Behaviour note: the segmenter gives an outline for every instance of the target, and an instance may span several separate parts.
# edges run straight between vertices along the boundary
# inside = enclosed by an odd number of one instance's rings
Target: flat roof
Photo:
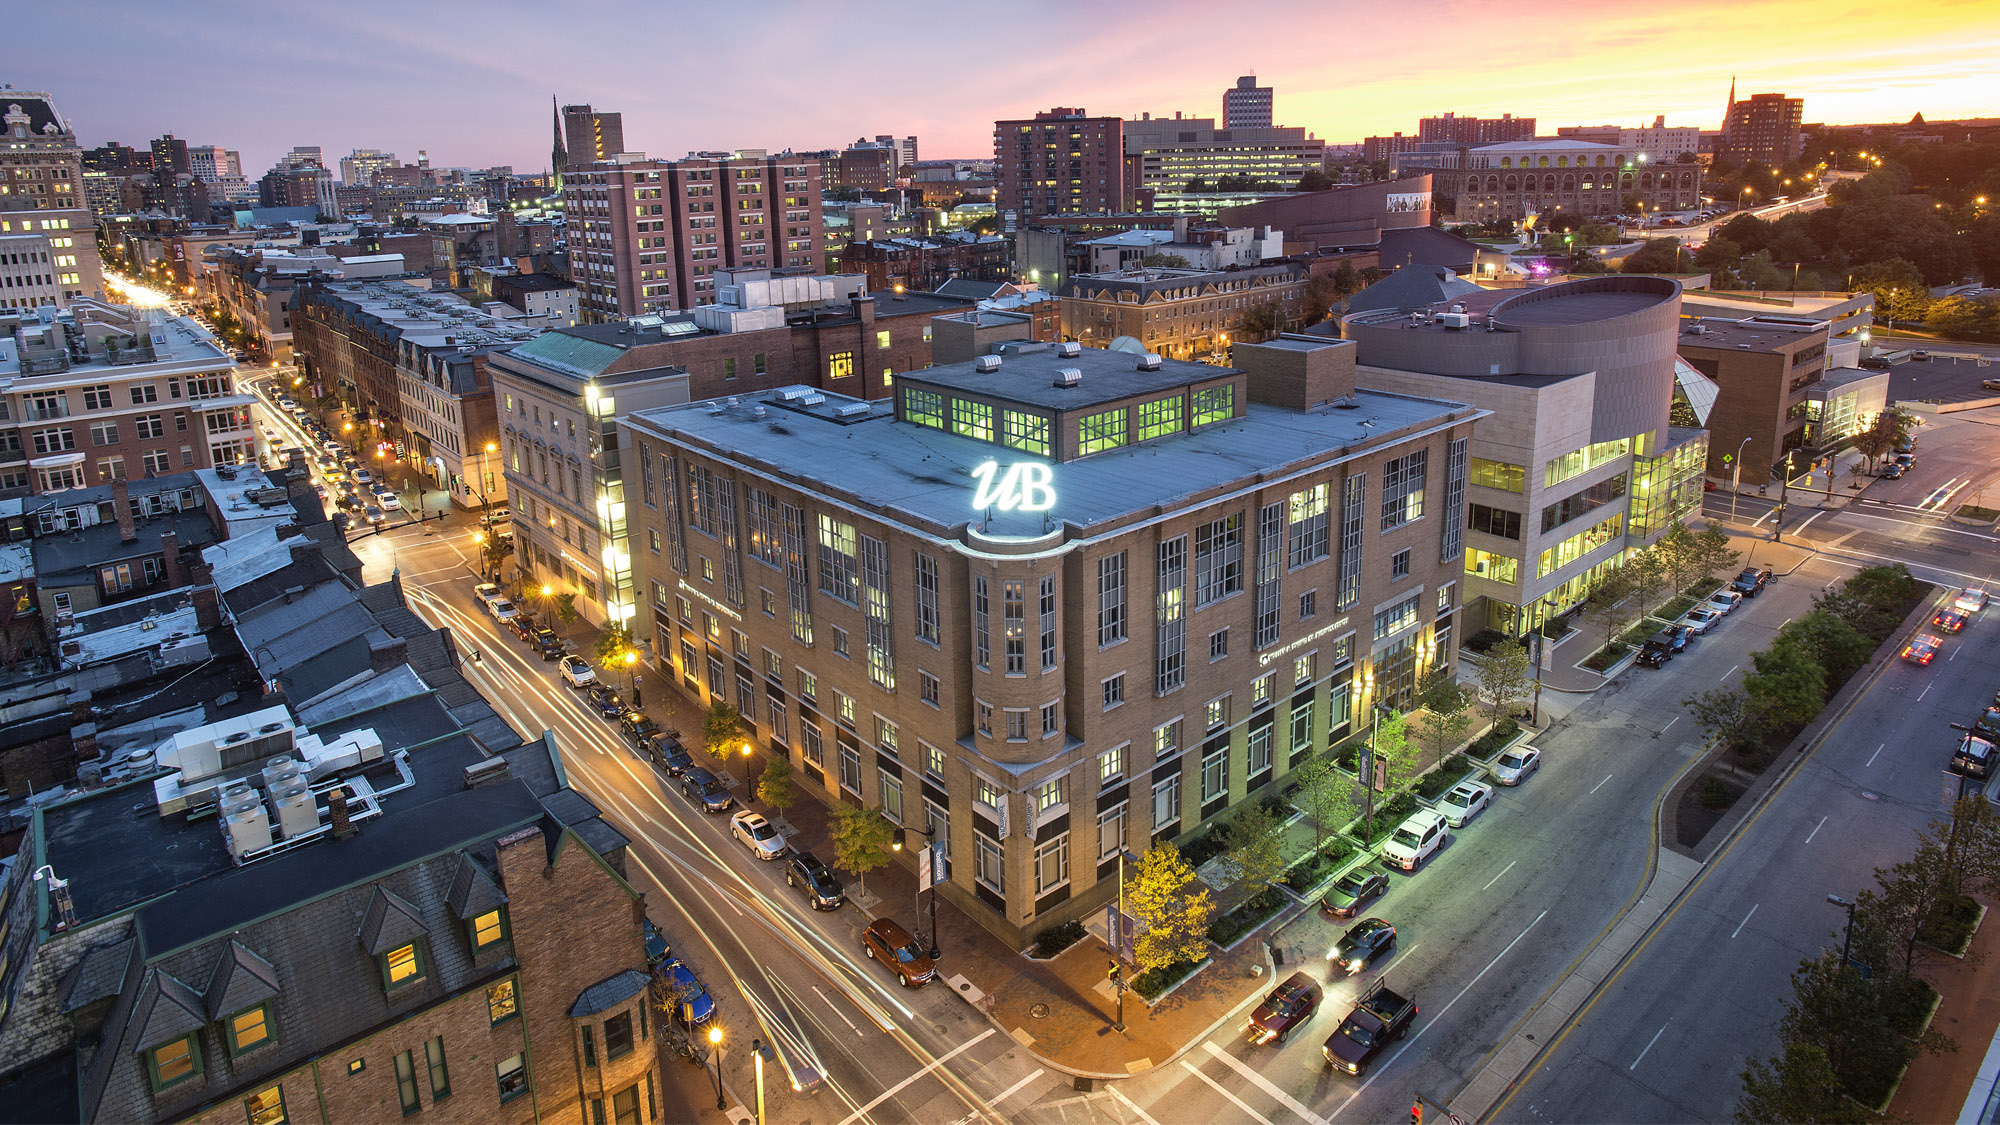
[[[1224,379],[1239,373],[1235,369],[1175,360],[1162,360],[1158,370],[1139,370],[1136,354],[1083,348],[1077,357],[1062,357],[1052,345],[1041,345],[1044,350],[1005,353],[997,370],[983,373],[970,364],[958,364],[909,372],[899,377],[902,384],[931,386],[1044,409],[1078,410],[1102,403],[1179,390],[1193,383]],[[1067,368],[1082,372],[1077,387],[1055,386],[1057,373]]]
[[[1496,315],[1501,323],[1511,325],[1569,326],[1615,318],[1653,306],[1662,299],[1657,294],[1621,292],[1564,294],[1554,299],[1496,308]]]
[[[1684,325],[1676,341],[1677,348],[1748,350],[1754,352],[1778,352],[1816,338],[1825,339],[1824,330],[1795,328],[1773,323],[1757,323],[1705,318],[1688,325]],[[1702,330],[1699,336],[1692,331],[1696,326]]]

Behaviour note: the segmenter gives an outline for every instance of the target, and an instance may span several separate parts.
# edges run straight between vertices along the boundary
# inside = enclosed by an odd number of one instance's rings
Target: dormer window
[[[267,1044],[273,1039],[270,1004],[266,1002],[237,1013],[228,1018],[225,1027],[229,1051],[232,1058]]]
[[[413,942],[387,951],[380,957],[385,988],[392,991],[422,979],[425,969],[420,943]]]
[[[468,923],[474,952],[480,952],[505,940],[510,935],[504,905],[475,917]]]
[[[156,1093],[202,1075],[203,1069],[197,1033],[190,1033],[149,1049],[145,1053],[152,1090]]]

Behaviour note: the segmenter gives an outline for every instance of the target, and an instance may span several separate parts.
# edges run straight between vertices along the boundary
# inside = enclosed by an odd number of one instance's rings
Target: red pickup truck
[[[1260,1045],[1274,1040],[1282,1043],[1291,1031],[1312,1018],[1322,997],[1322,987],[1304,972],[1298,972],[1274,989],[1253,1012],[1247,1030],[1247,1038],[1251,1043]]]

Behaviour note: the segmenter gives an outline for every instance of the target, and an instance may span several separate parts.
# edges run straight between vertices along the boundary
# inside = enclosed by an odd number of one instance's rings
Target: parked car
[[[503,595],[499,586],[490,582],[483,582],[476,585],[473,589],[474,596],[481,606],[490,612],[493,601],[501,599]]]
[[[1766,568],[1745,567],[1731,583],[1730,589],[1746,597],[1755,598],[1773,577],[1773,570]]]
[[[889,966],[897,975],[901,984],[906,987],[920,987],[934,979],[936,972],[932,961],[909,932],[893,919],[881,918],[871,923],[862,934],[863,949],[868,956]]]
[[[1907,470],[1914,467],[1914,456],[1913,452],[1902,452],[1897,454],[1895,464],[1898,467]]]
[[[1482,812],[1490,802],[1493,790],[1485,783],[1467,780],[1459,783],[1438,799],[1436,810],[1442,814],[1452,829],[1459,829]]]
[[[1744,600],[1743,595],[1733,590],[1725,589],[1712,594],[1705,604],[1718,609],[1725,616],[1733,612]]]
[[[742,810],[732,815],[730,826],[731,834],[748,848],[759,860],[772,861],[782,859],[787,847],[781,833],[761,814],[748,810]]]
[[[1974,724],[1974,733],[1991,741],[2000,742],[2000,702],[1984,709]]]
[[[648,969],[655,969],[671,956],[671,947],[664,934],[654,923],[648,919],[641,922]]]
[[[1323,1046],[1323,1054],[1329,1066],[1354,1076],[1362,1075],[1371,1061],[1389,1044],[1405,1037],[1419,1010],[1414,1000],[1388,989],[1384,981],[1378,981],[1359,1000]]]
[[[1905,466],[1901,464],[1890,464],[1882,469],[1879,475],[1882,479],[1899,479],[1906,471]]]
[[[1336,973],[1356,974],[1366,970],[1378,959],[1394,949],[1397,936],[1396,928],[1383,918],[1373,917],[1363,920],[1350,927],[1329,952],[1327,958]]]
[[[378,501],[385,510],[401,510],[403,506],[398,496],[393,492],[386,492],[378,495]]]
[[[1342,876],[1321,900],[1321,908],[1332,917],[1346,918],[1355,916],[1361,907],[1385,893],[1389,885],[1387,874],[1379,869],[1360,867]]]
[[[1723,615],[1721,611],[1704,604],[1689,611],[1681,620],[1681,624],[1693,635],[1705,635],[1720,621]]]
[[[603,717],[609,719],[619,719],[629,710],[619,694],[609,685],[600,682],[590,685],[586,692],[586,702]]]
[[[707,813],[716,814],[729,811],[733,803],[732,794],[712,772],[700,767],[692,767],[680,774],[680,785],[683,795]]]
[[[377,496],[387,495],[392,493],[392,488],[383,481],[377,480],[366,485],[369,492]]]
[[[1970,777],[1983,780],[1991,777],[1995,756],[1995,744],[1987,739],[1967,734],[1961,738],[1951,760],[1951,771]]]
[[[1503,786],[1516,786],[1539,767],[1540,755],[1538,749],[1526,746],[1517,746],[1501,754],[1492,767],[1492,773],[1496,782]]]
[[[1308,1022],[1316,1012],[1323,995],[1322,987],[1306,973],[1298,971],[1270,992],[1252,1013],[1247,1027],[1248,1041],[1258,1045],[1275,1041],[1282,1044],[1292,1030]]]
[[[1648,641],[1635,658],[1635,663],[1639,665],[1654,668],[1663,668],[1670,660],[1672,656],[1672,651]]]
[[[558,671],[564,681],[572,688],[582,688],[597,682],[594,670],[588,662],[577,656],[570,655],[562,658]]]
[[[1953,601],[1953,608],[1963,613],[1969,614],[1976,613],[1983,609],[1987,601],[1988,594],[1983,588],[1969,587],[1960,591]]]
[[[662,735],[648,740],[641,746],[655,765],[663,769],[671,776],[680,776],[695,764],[679,741]]]
[[[1954,634],[1960,632],[1968,621],[1966,615],[1953,608],[1946,608],[1938,611],[1932,616],[1930,623],[1945,632]]]
[[[820,860],[810,852],[794,852],[786,866],[786,882],[788,886],[801,890],[815,910],[837,910],[844,902],[844,887],[836,875]]]
[[[1405,871],[1413,871],[1449,839],[1450,833],[1443,816],[1436,811],[1425,809],[1413,814],[1398,827],[1384,846],[1382,858]]]
[[[565,646],[560,636],[547,626],[538,626],[532,630],[528,639],[531,646],[535,648],[544,661],[558,660],[565,655]]]
[[[497,621],[504,623],[508,621],[519,614],[519,609],[510,599],[503,597],[491,602],[490,609]],[[379,513],[381,509],[372,507],[368,511]]]
[[[654,970],[655,976],[662,982],[663,990],[674,1003],[673,1012],[686,1026],[696,1027],[706,1024],[713,1016],[715,1008],[714,1002],[691,968],[678,958],[663,963]]]
[[[636,745],[661,733],[663,728],[653,719],[639,711],[628,711],[620,719],[620,732],[626,740]]]
[[[529,613],[522,612],[507,620],[504,624],[519,640],[526,641],[531,639],[533,630],[537,627],[538,623],[535,617]]]
[[[344,533],[352,526],[352,515],[346,511],[336,511],[331,518],[331,521],[338,531]]]
[[[1930,634],[1920,634],[1909,642],[1900,654],[1903,660],[1925,667],[1935,658],[1943,643],[1942,637]]]
[[[1930,352],[1925,349],[1913,349],[1911,353],[1911,359],[1915,361],[1929,361],[1932,357]]]

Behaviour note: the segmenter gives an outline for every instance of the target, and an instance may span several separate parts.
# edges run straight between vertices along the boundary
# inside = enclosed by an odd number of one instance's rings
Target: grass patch
[[[1464,753],[1457,753],[1446,759],[1434,770],[1422,776],[1417,782],[1416,791],[1419,796],[1428,800],[1434,800],[1462,778],[1469,767]]]
[[[1207,932],[1208,940],[1220,946],[1226,946],[1257,927],[1283,909],[1291,900],[1274,885],[1211,922]]]
[[[1467,753],[1476,758],[1489,759],[1498,754],[1503,747],[1520,733],[1521,728],[1519,722],[1511,717],[1504,717],[1497,722],[1491,731],[1473,743],[1468,749]]]
[[[1630,647],[1638,647],[1654,633],[1658,631],[1659,627],[1656,623],[1643,619],[1622,633],[1617,643]]]
[[[1925,981],[1918,977],[1896,974],[1889,980],[1884,982],[1885,991],[1883,1003],[1891,1027],[1904,1036],[1913,1039],[1919,1036],[1938,996],[1936,990]]]
[[[1729,807],[1733,802],[1734,797],[1729,787],[1719,778],[1711,776],[1702,779],[1698,789],[1697,800],[1705,809],[1718,810]]]
[[[1356,852],[1356,845],[1343,837],[1334,837],[1323,846],[1292,866],[1283,877],[1283,884],[1295,892],[1303,894],[1333,873]]]
[[[1671,621],[1677,620],[1702,601],[1706,600],[1705,595],[1699,598],[1683,595],[1673,599],[1655,613],[1655,616]]]
[[[1378,846],[1386,840],[1402,822],[1418,808],[1415,798],[1409,792],[1399,792],[1386,803],[1377,805],[1374,817],[1374,830],[1367,842],[1371,848]],[[1367,826],[1364,818],[1361,826],[1364,831]]]
[[[1219,855],[1228,848],[1220,830],[1211,830],[1180,848],[1181,854],[1190,867],[1197,868]]]
[[[1633,645],[1620,642],[1615,642],[1601,649],[1583,662],[1583,667],[1594,672],[1603,673],[1633,650]]]
[[[1968,896],[1960,895],[1939,905],[1926,920],[1918,935],[1920,940],[1942,951],[1962,957],[1973,935],[1973,927],[1980,915],[1979,904]]]
[[[1959,507],[1953,514],[1960,518],[1988,522],[2000,521],[2000,510],[1981,507],[1975,505],[1967,504]]]
[[[1358,753],[1365,740],[1359,736],[1355,736],[1340,742],[1333,750],[1333,760],[1337,767],[1350,774],[1358,774]]]
[[[1043,930],[1034,941],[1032,956],[1045,960],[1056,956],[1087,935],[1082,922],[1073,920]]]
[[[1145,971],[1134,976],[1130,982],[1130,988],[1144,999],[1152,1000],[1189,975],[1202,965],[1205,961],[1183,961]]]

